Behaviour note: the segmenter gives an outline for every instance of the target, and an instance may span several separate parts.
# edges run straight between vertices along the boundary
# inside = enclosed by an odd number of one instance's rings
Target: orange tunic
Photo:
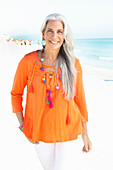
[[[62,87],[60,81],[60,88],[53,93],[52,94],[53,108],[49,108],[48,104],[46,101],[47,94],[45,85],[42,81],[43,75],[41,69],[40,71],[41,64],[39,60],[37,54],[37,50],[24,56],[20,62],[17,69],[15,76],[11,93],[11,99],[13,112],[15,113],[23,111],[22,104],[24,89],[27,84],[27,94],[25,112],[24,119],[23,132],[26,137],[31,139],[34,141],[42,141],[48,143],[62,142],[77,139],[79,135],[83,132],[82,122],[88,122],[88,114],[86,104],[84,91],[82,79],[82,71],[81,66],[77,57],[75,60],[75,66],[77,71],[76,90],[76,94],[74,97],[74,99],[69,101],[65,99],[65,95],[62,92]],[[51,81],[49,84],[53,90],[55,87],[55,76],[49,77],[47,71],[47,82]],[[70,124],[66,124],[67,114],[70,118]],[[30,94],[29,90],[31,83],[33,87],[33,92]]]

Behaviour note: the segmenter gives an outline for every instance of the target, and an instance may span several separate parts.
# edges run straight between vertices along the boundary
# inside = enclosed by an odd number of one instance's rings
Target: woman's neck
[[[45,57],[50,61],[54,61],[52,62],[56,61],[59,53],[59,49],[57,50],[53,50],[47,49],[45,46],[44,53]]]

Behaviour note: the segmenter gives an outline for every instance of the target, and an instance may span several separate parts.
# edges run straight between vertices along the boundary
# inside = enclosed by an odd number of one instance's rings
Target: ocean
[[[96,66],[109,69],[113,69],[113,38],[99,38],[95,39],[76,39],[75,42],[75,56],[79,59],[86,63],[88,63],[93,66]]]
[[[93,39],[75,39],[75,48],[74,52],[76,57],[86,63],[91,64],[89,65],[100,67],[109,69],[113,69],[113,38],[97,38]],[[37,43],[39,42],[37,41],[42,41],[35,36],[14,36],[12,37],[16,39],[31,40],[38,40],[34,42],[32,42],[32,44]]]

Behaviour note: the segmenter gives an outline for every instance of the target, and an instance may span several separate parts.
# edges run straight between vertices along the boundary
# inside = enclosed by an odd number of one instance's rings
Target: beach
[[[80,59],[80,62],[82,66],[83,74],[83,82],[85,91],[86,101],[88,109],[89,117],[89,122],[87,123],[88,129],[88,133],[89,137],[92,142],[92,151],[86,154],[82,152],[83,143],[81,135],[76,141],[76,148],[74,148],[76,153],[75,163],[76,163],[77,170],[113,170],[113,139],[112,135],[113,107],[113,70],[111,69],[97,67],[90,64]],[[0,117],[1,115],[0,122],[0,132],[1,136],[0,145],[0,154],[1,160],[0,169],[3,170],[43,170],[40,163],[39,159],[38,159],[33,146],[26,138],[22,132],[18,128],[19,124],[15,114],[12,112],[10,91],[11,91],[13,81],[16,70],[18,63],[25,54],[38,49],[39,48],[38,44],[22,46],[15,43],[9,42],[5,42],[0,45],[0,78],[1,80],[0,87],[1,92],[0,95],[1,110]],[[25,105],[25,95],[24,97],[23,105]]]

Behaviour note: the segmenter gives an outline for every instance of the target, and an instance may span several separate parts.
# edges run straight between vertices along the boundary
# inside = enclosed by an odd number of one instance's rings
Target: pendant
[[[56,89],[59,89],[59,86],[57,84]]]
[[[41,61],[44,61],[44,58],[41,58]]]
[[[44,67],[42,65],[41,70],[44,71]]]
[[[44,78],[41,80],[45,83],[46,83],[46,79]]]

